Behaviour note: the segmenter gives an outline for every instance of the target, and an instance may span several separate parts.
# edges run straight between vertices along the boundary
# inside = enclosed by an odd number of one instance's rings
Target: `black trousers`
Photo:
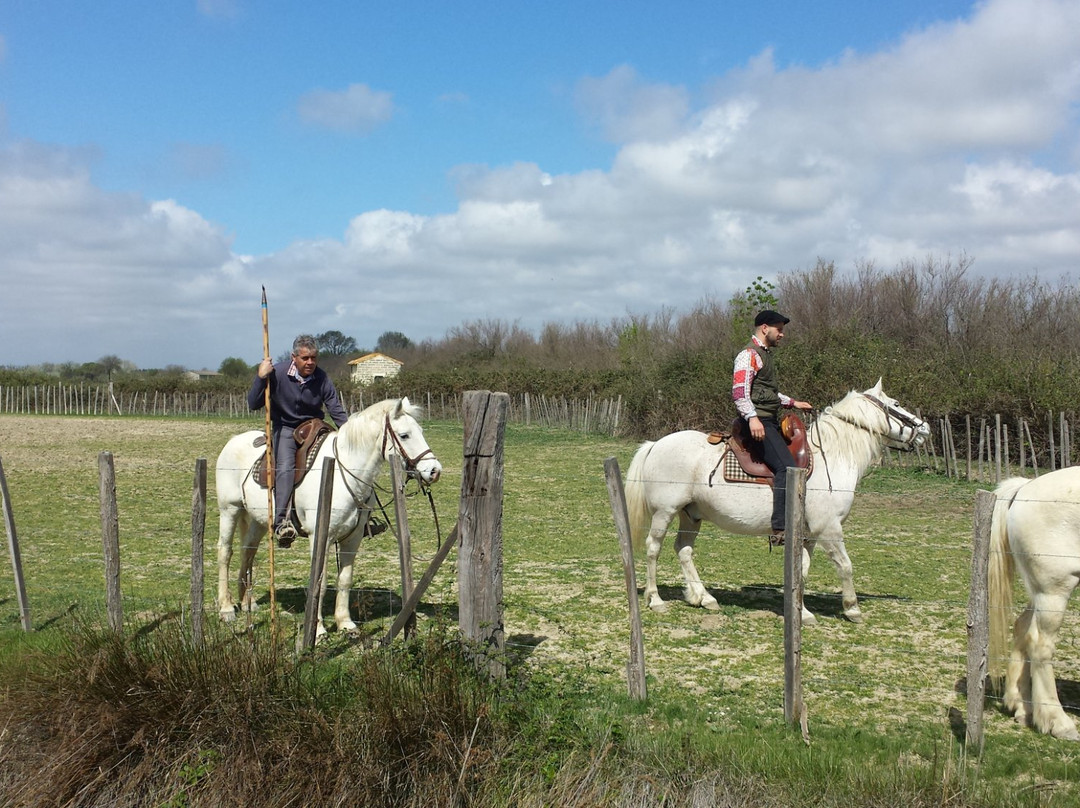
[[[786,470],[795,464],[794,460],[780,430],[778,420],[774,417],[758,417],[766,431],[763,440],[763,461],[774,473],[773,496],[773,509],[771,517],[771,527],[773,532],[781,532],[785,530],[786,522]]]

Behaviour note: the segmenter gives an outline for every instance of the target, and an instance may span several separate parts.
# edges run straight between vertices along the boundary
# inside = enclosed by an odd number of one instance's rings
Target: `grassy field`
[[[592,697],[596,711],[637,711],[640,732],[729,744],[762,777],[812,778],[819,789],[834,775],[848,783],[873,773],[934,771],[942,782],[942,804],[1067,805],[1080,803],[1076,746],[1050,739],[1013,724],[988,698],[984,754],[967,754],[962,746],[971,516],[975,487],[912,468],[876,469],[864,480],[845,530],[866,623],[858,626],[843,620],[835,570],[824,556],[813,559],[806,601],[820,623],[804,629],[802,663],[811,743],[783,723],[782,552],[769,552],[765,538],[732,537],[706,524],[697,545],[697,566],[722,609],[708,613],[681,603],[681,577],[669,536],[660,559],[660,589],[673,606],[666,614],[644,613],[649,702],[641,708],[624,703],[628,616],[621,563],[604,480],[603,461],[614,455],[625,472],[637,443],[513,424],[507,429],[504,532],[505,628],[514,663]],[[104,591],[98,496],[98,453],[110,450],[115,458],[125,610],[129,617],[183,616],[189,588],[192,480],[196,458],[207,458],[210,471],[206,561],[206,608],[212,611],[216,588],[216,507],[212,488],[215,457],[229,435],[260,424],[252,421],[2,416],[0,420],[0,454],[10,491],[36,632],[65,631],[74,618],[103,613]],[[362,546],[353,600],[368,638],[382,635],[399,604],[397,546],[389,531]],[[442,537],[457,520],[462,438],[460,424],[426,423],[425,434],[446,469],[433,491]],[[275,575],[282,622],[298,629],[307,575],[307,541],[277,553]],[[1074,615],[1069,615],[1056,658],[1063,702],[1080,702],[1080,656]],[[452,553],[421,605],[423,620],[455,620],[456,572]],[[426,498],[408,502],[417,578],[437,546],[438,536]],[[23,643],[9,563],[0,564],[0,642],[10,650]],[[267,567],[264,547],[256,571],[265,621]],[[330,637],[346,649],[358,640]]]

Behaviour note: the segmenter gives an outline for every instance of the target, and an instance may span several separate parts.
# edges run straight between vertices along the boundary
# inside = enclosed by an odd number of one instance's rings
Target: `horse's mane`
[[[382,438],[386,417],[393,416],[400,403],[404,413],[418,421],[423,408],[408,401],[408,397],[401,399],[386,399],[375,403],[360,411],[352,413],[346,422],[339,430],[339,439],[358,449],[370,448]]]
[[[811,430],[810,441],[814,449],[821,449],[828,459],[834,457],[844,457],[863,470],[880,458],[882,446],[880,437],[885,427],[884,413],[862,393],[852,390],[845,397],[828,408],[816,421]]]

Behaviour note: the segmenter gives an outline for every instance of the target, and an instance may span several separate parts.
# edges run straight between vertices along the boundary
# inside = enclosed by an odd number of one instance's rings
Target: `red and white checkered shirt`
[[[753,381],[762,366],[762,359],[756,351],[748,347],[739,353],[735,359],[733,381],[732,394],[738,413],[746,420],[756,416],[756,410],[751,399],[751,392]],[[792,407],[793,399],[783,393],[779,393],[780,400],[783,407]],[[758,338],[755,333],[752,337],[752,341],[762,349],[769,350]]]

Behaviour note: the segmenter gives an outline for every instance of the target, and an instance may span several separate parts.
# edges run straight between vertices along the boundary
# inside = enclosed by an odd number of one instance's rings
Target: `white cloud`
[[[586,120],[599,127],[610,140],[620,143],[667,138],[676,133],[683,124],[689,108],[688,93],[684,88],[669,85],[647,84],[640,80],[635,70],[626,64],[615,68],[604,77],[582,79],[576,89],[576,102]]]
[[[240,0],[196,0],[196,6],[199,13],[205,16],[218,19],[231,19],[237,17],[240,11]]]
[[[452,171],[460,201],[456,210],[432,216],[401,210],[357,210],[342,237],[298,241],[269,256],[235,256],[222,227],[176,202],[103,191],[90,179],[96,152],[18,143],[0,151],[0,282],[6,290],[0,322],[0,365],[20,361],[27,331],[35,331],[35,361],[85,361],[112,353],[146,366],[214,364],[227,356],[259,357],[259,285],[267,286],[275,345],[302,333],[338,329],[365,344],[391,329],[417,340],[437,336],[471,318],[501,318],[531,329],[557,319],[601,319],[691,305],[706,297],[725,299],[757,276],[812,266],[820,256],[845,269],[864,259],[883,267],[929,255],[970,255],[986,275],[1059,277],[1080,267],[1080,176],[1076,111],[1080,96],[1080,4],[1063,0],[992,0],[977,6],[970,19],[912,32],[885,52],[845,54],[821,68],[778,69],[768,50],[704,89],[702,106],[691,108],[689,89],[650,83],[625,66],[580,84],[577,99],[586,118],[619,144],[610,167],[560,174],[527,159],[501,166],[467,165]],[[357,84],[345,91],[311,93],[301,106],[306,121],[347,131],[367,131],[393,115],[392,97]]]
[[[389,121],[395,112],[391,93],[373,90],[364,84],[352,84],[344,90],[336,91],[317,89],[304,94],[298,102],[298,114],[304,122],[336,131],[350,133],[366,133]]]

